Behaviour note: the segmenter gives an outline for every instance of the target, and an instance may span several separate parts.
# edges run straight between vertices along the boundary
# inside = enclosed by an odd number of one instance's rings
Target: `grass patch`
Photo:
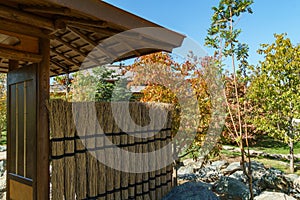
[[[256,140],[256,143],[252,145],[250,145],[250,148],[251,150],[260,151],[271,154],[289,154],[290,149],[289,148],[288,144],[278,140],[276,140],[268,136],[264,135],[262,136]],[[294,154],[300,154],[300,142],[296,142],[294,145]],[[232,145],[228,145],[226,146],[231,146],[237,148],[239,147]]]
[[[289,148],[288,144],[278,140],[276,140],[268,136],[265,135],[260,138],[257,141],[254,145],[250,146],[250,149],[258,151],[261,151],[272,154],[289,154]],[[300,142],[298,142],[294,144],[294,154],[300,154]]]
[[[6,145],[7,143],[7,132],[5,131],[2,132],[2,137],[0,139],[0,145]]]

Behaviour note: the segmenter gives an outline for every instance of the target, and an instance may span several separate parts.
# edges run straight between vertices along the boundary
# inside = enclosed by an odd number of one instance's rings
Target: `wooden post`
[[[48,111],[46,107],[46,104],[49,99],[49,84],[50,62],[50,39],[40,39],[39,44],[40,42],[40,53],[42,56],[42,60],[39,64],[38,68],[37,91],[37,100],[38,104],[37,115],[37,166],[36,188],[35,195],[34,199],[40,200],[44,200],[49,199],[49,151],[50,143],[49,128]]]

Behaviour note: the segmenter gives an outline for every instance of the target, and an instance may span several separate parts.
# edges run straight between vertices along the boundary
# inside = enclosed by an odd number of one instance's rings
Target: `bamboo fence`
[[[93,103],[83,102],[79,107],[85,121],[86,127],[83,135],[78,136],[74,120],[71,103],[60,100],[52,100],[49,104],[49,110],[51,133],[51,181],[52,187],[51,194],[51,198],[55,200],[66,199],[66,200],[83,199],[122,200],[130,199],[145,200],[159,200],[170,191],[173,186],[172,180],[173,168],[172,164],[164,168],[149,172],[141,173],[129,173],[116,170],[104,165],[103,162],[106,158],[122,166],[129,166],[131,162],[135,161],[133,156],[125,158],[123,164],[117,154],[114,160],[105,156],[101,162],[97,160],[98,149],[103,149],[108,152],[111,146],[105,144],[104,138],[99,136],[91,111],[90,106],[95,106],[97,123],[99,123],[106,136],[113,144],[126,151],[138,153],[143,153],[152,152],[161,148],[171,142],[171,107],[165,104],[156,104],[130,103],[129,108],[132,119],[136,122],[136,126],[127,127],[126,120],[122,120],[123,127],[131,132],[140,132],[148,136],[153,132],[158,131],[155,123],[150,126],[147,126],[149,130],[138,130],[138,125],[145,126],[150,123],[148,112],[150,108],[154,109],[157,113],[164,111],[168,111],[168,119],[164,126],[155,136],[143,138],[135,137],[124,132],[119,127],[114,120],[110,103]],[[155,162],[147,164],[153,167],[157,165],[163,159],[167,156],[171,156],[172,149],[169,149],[168,154],[157,153]],[[148,162],[146,157],[136,161],[141,164],[130,167],[138,169]],[[118,112],[122,114],[124,107],[118,107]],[[161,115],[157,115],[156,121],[160,119]]]

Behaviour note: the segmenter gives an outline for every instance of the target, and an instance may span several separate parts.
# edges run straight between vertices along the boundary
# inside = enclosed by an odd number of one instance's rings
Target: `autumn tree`
[[[276,138],[280,139],[289,144],[290,150],[290,172],[294,173],[294,142],[300,139],[299,133],[293,123],[294,119],[300,119],[300,45],[293,45],[290,39],[286,37],[286,34],[279,35],[275,34],[275,42],[271,44],[263,44],[258,52],[264,56],[264,61],[260,62],[259,66],[253,71],[253,80],[251,84],[249,96],[255,104],[255,114],[252,120],[259,130],[263,131]]]
[[[186,141],[177,141],[178,147],[177,151],[180,152],[184,149],[186,150],[184,154],[179,155],[179,157],[189,154],[193,155],[196,158],[209,126],[211,113],[211,101],[205,74],[206,73],[204,68],[199,67],[193,58],[192,52],[189,58],[180,63],[175,61],[170,54],[162,52],[139,57],[129,68],[134,73],[134,77],[130,85],[145,85],[145,89],[142,91],[143,95],[141,99],[142,102],[155,102],[168,103],[174,105],[173,120],[173,133],[177,133],[179,131],[183,131],[187,134]],[[190,85],[193,94],[196,98],[197,108],[199,111],[197,116],[194,115],[195,111],[189,110],[190,115],[185,117],[180,114],[184,106],[180,104],[178,94],[186,95],[185,101],[188,105],[188,101],[192,101],[187,91],[186,85]],[[184,121],[187,122],[184,130],[180,130],[180,122]],[[196,134],[189,138],[188,134],[196,128]],[[191,142],[187,139],[193,138],[194,141],[190,146],[185,146]],[[177,79],[181,81],[176,82]]]
[[[71,86],[72,84],[73,78],[70,74],[67,74],[63,75],[57,76],[53,78],[53,82],[54,92],[53,90],[50,94],[50,98],[55,99],[63,99],[67,101],[71,99],[72,95],[72,93],[70,93]],[[55,87],[60,87],[56,89],[58,90],[55,90]]]
[[[6,106],[6,74],[1,73],[0,76],[0,137],[2,137],[2,133],[6,128],[6,115],[7,111]]]
[[[248,159],[249,163],[247,172],[245,162],[246,158],[244,145],[249,146],[247,134],[247,125],[245,125],[246,119],[244,121],[242,112],[247,110],[247,104],[244,100],[239,91],[239,81],[245,82],[242,89],[244,94],[246,92],[247,78],[246,70],[249,65],[247,61],[248,57],[248,48],[247,44],[241,43],[239,40],[239,36],[242,30],[237,28],[237,23],[242,13],[252,13],[251,5],[253,4],[253,0],[220,0],[218,6],[212,8],[214,12],[212,18],[212,22],[210,27],[208,30],[208,35],[206,38],[206,45],[215,49],[215,55],[218,60],[220,68],[223,68],[226,60],[230,61],[233,82],[233,96],[228,96],[228,94],[224,93],[227,103],[227,109],[232,126],[226,126],[227,129],[231,128],[230,132],[234,135],[237,143],[241,151],[241,161],[243,172],[247,176],[248,180],[251,197],[253,199],[252,179],[251,170],[251,165],[249,153],[249,147],[248,149]],[[232,88],[228,88],[228,85],[225,81],[225,91],[229,92]]]

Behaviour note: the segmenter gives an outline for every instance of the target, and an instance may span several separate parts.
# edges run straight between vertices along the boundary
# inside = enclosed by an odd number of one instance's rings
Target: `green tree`
[[[78,72],[73,75],[74,79],[71,86],[72,100],[79,101],[125,101],[131,98],[131,93],[127,86],[127,79],[123,78],[121,74],[116,74],[114,70],[109,69],[103,66],[94,68],[90,71],[82,71]]]
[[[262,49],[257,52],[265,56],[264,61],[260,62],[259,67],[253,71],[253,80],[250,89],[249,96],[255,104],[255,115],[252,120],[259,130],[263,131],[274,137],[282,140],[289,144],[290,150],[290,172],[294,173],[294,155],[293,150],[294,142],[299,139],[296,129],[293,125],[293,119],[300,119],[300,45],[293,45],[290,39],[286,37],[286,34],[275,35],[275,42],[271,44],[265,44],[261,45]]]
[[[241,160],[243,172],[247,176],[248,180],[251,197],[253,199],[252,179],[251,170],[251,165],[249,153],[249,146],[247,134],[247,125],[245,125],[246,120],[243,120],[243,111],[247,111],[247,103],[239,91],[239,83],[240,81],[244,82],[243,93],[246,93],[247,77],[246,69],[249,65],[247,61],[248,55],[248,47],[246,44],[239,42],[239,36],[242,30],[235,27],[242,13],[252,13],[251,5],[253,4],[253,0],[220,0],[218,6],[212,8],[214,12],[212,18],[212,22],[210,27],[208,30],[208,35],[206,38],[206,45],[215,49],[215,55],[218,61],[220,68],[224,68],[224,61],[227,59],[231,61],[233,85],[233,92],[228,94],[233,94],[233,96],[228,96],[226,92],[223,94],[227,102],[227,108],[232,126],[226,126],[227,129],[232,128],[230,131],[235,137],[241,151]],[[246,157],[244,147],[245,146],[244,141],[248,148],[248,159],[249,163],[247,172],[245,163]],[[230,90],[227,83],[225,81],[225,91]],[[243,138],[245,138],[245,142]]]

